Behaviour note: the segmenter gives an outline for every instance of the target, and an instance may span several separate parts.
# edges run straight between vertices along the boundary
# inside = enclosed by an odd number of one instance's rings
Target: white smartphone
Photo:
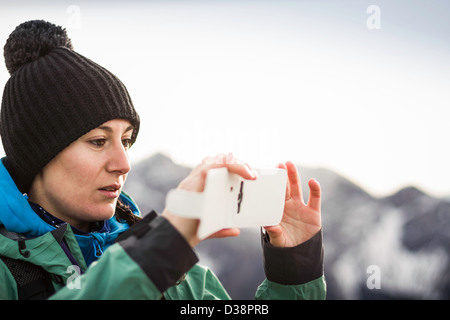
[[[256,169],[258,176],[256,180],[246,180],[236,174],[230,173],[227,168],[209,169],[205,182],[204,192],[191,192],[183,190],[174,189],[169,192],[166,198],[166,207],[171,213],[181,216],[200,219],[198,237],[202,239],[224,228],[239,228],[269,226],[279,224],[282,218],[284,207],[287,176],[285,170],[276,168]]]

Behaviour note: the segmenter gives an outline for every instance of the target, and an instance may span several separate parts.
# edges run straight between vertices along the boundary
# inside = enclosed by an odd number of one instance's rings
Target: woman
[[[20,24],[9,37],[4,49],[6,66],[11,75],[4,88],[0,118],[0,132],[6,156],[0,164],[0,299],[229,299],[229,295],[211,270],[196,264],[198,260],[192,248],[200,242],[197,236],[198,220],[179,217],[165,210],[161,215],[152,212],[143,218],[133,200],[122,191],[130,166],[127,151],[136,140],[141,122],[125,87],[112,73],[74,51],[65,30],[41,19]],[[309,180],[310,196],[307,206],[303,201],[298,174],[294,165],[288,162],[278,167],[286,169],[289,177],[283,219],[280,225],[268,227],[262,236],[264,265],[267,278],[257,290],[256,299],[325,298],[320,210],[320,187],[316,180]],[[179,185],[180,189],[203,192],[206,173],[212,168],[224,167],[246,179],[257,179],[252,169],[229,154],[204,159]],[[223,229],[211,237],[226,237],[239,235],[238,229]]]

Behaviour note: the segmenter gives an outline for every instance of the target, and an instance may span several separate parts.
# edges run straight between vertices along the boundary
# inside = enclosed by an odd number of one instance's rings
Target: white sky
[[[254,166],[272,166],[281,161],[291,160],[302,166],[325,167],[336,171],[352,180],[376,196],[385,196],[411,183],[436,196],[450,196],[449,108],[450,104],[450,5],[443,1],[137,1],[0,1],[0,42],[2,46],[16,25],[31,19],[44,19],[66,27],[76,50],[116,74],[126,84],[142,120],[138,143],[129,151],[133,160],[137,161],[158,151],[166,153],[179,163],[194,165],[207,155],[231,151]],[[380,8],[380,29],[370,30],[365,22],[372,16],[366,11],[370,4]],[[0,84],[3,88],[9,76],[3,63],[0,67]]]

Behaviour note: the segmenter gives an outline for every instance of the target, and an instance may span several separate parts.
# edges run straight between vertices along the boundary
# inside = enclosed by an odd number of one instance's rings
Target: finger
[[[220,153],[214,156],[209,156],[204,159],[203,163],[207,165],[218,165],[226,163],[227,155],[223,153]]]
[[[216,158],[219,156],[206,156],[202,161],[202,165],[211,165],[216,163]]]
[[[285,201],[291,199],[290,188],[289,179],[287,179],[286,184]],[[286,165],[282,163],[281,163],[277,165],[277,168],[283,169],[287,171]]]
[[[257,177],[256,173],[248,166],[244,164],[245,165],[232,164],[228,164],[224,166],[227,167],[229,171],[229,172],[234,173],[239,175],[245,179],[250,180],[255,180]]]
[[[245,162],[237,158],[231,153],[230,153],[226,155],[225,159],[224,166],[227,167],[230,172],[235,173],[241,176],[246,179],[254,180],[257,176],[255,171]]]
[[[233,153],[225,154],[221,153],[213,157],[206,157],[202,162],[202,167],[201,169],[204,177],[206,177],[207,173],[210,169],[226,167],[229,171],[229,172],[237,174],[243,177],[244,179],[253,180],[257,178],[256,172],[246,163],[234,157]]]
[[[233,153],[227,153],[229,154],[221,153],[220,153],[214,156],[208,156],[203,159],[202,164],[207,165],[214,165],[231,164],[244,163],[238,159],[234,157]]]
[[[240,230],[237,228],[227,228],[216,232],[211,235],[207,237],[208,239],[215,238],[235,237],[236,237],[240,235]]]
[[[292,162],[288,161],[286,164],[288,174],[288,178],[290,186],[290,194],[293,200],[300,200],[304,203],[303,198],[302,189],[298,172],[296,166]]]
[[[320,211],[321,207],[321,188],[319,182],[315,179],[310,179],[308,183],[310,191],[309,193],[308,206],[312,209],[316,211]]]
[[[274,246],[278,247],[282,247],[284,242],[283,233],[280,225],[276,225],[274,226],[268,226],[264,227],[264,228],[269,236],[270,240],[270,243]]]

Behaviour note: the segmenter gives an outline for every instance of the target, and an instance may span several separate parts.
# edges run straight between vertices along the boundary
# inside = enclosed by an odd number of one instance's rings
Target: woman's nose
[[[127,174],[130,170],[131,168],[129,160],[128,153],[126,149],[123,145],[121,141],[119,142],[121,143],[115,143],[114,146],[109,154],[109,161],[108,171],[112,172],[116,172],[120,174]]]

